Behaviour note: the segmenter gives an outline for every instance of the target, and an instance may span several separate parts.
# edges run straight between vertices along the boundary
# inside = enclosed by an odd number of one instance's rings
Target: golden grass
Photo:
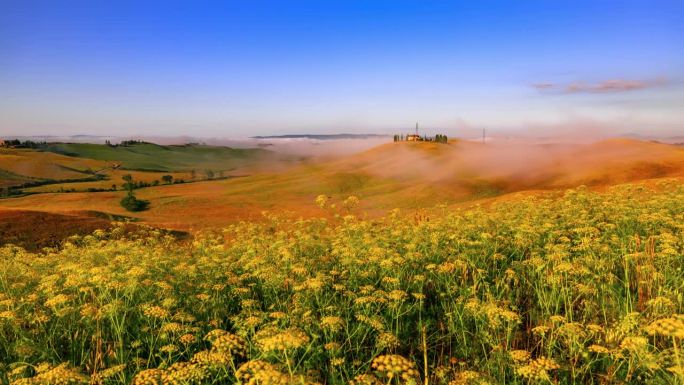
[[[89,175],[79,172],[88,169],[97,170],[108,166],[108,162],[94,160],[90,159],[70,157],[53,153],[37,151],[29,149],[14,149],[0,148],[0,169],[6,170],[12,173],[40,179],[75,179],[87,177]]]
[[[138,197],[151,201],[150,210],[132,215],[151,225],[183,230],[194,230],[221,226],[243,220],[259,220],[263,210],[290,212],[293,217],[309,217],[314,214],[309,202],[319,194],[340,198],[357,194],[362,200],[362,208],[372,216],[382,215],[394,207],[413,209],[432,207],[438,204],[457,206],[489,201],[493,198],[508,199],[507,194],[523,191],[553,191],[583,184],[595,189],[626,182],[684,176],[684,151],[681,147],[627,140],[611,140],[585,146],[562,146],[536,149],[537,153],[529,155],[529,148],[486,146],[476,143],[454,141],[447,145],[432,143],[390,143],[344,159],[295,167],[279,172],[264,172],[234,179],[147,188],[136,191]],[[95,210],[122,215],[129,214],[118,204],[124,193],[119,192],[44,194],[0,200],[0,207],[7,207],[58,212],[77,210]],[[110,187],[124,171],[114,171],[112,181],[92,182],[93,186]],[[133,172],[135,179],[158,178],[160,174]],[[512,164],[511,158],[530,156],[537,162],[520,162]],[[33,189],[37,191],[49,191],[62,186],[54,185]]]

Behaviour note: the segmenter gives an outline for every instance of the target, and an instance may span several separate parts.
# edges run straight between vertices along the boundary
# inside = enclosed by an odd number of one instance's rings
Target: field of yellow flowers
[[[154,229],[126,235],[121,228],[69,240],[62,248],[33,254],[9,245],[0,249],[0,382],[4,384],[434,384],[683,384],[684,374],[684,186],[674,179],[651,185],[620,185],[598,193],[581,187],[555,195],[526,196],[468,209],[436,208],[421,215],[406,215],[397,211],[381,219],[366,219],[352,207],[358,202],[352,197],[335,205],[323,196],[315,201],[326,210],[337,210],[333,219],[291,220],[272,215],[262,223],[243,223],[196,237],[192,243],[182,245]]]

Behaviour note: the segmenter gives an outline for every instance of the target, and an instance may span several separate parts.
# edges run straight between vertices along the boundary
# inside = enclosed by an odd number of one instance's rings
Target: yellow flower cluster
[[[644,337],[634,336],[628,336],[623,339],[620,344],[620,349],[628,350],[633,352],[637,352],[641,351],[647,347],[648,343],[648,339]]]
[[[595,344],[593,344],[588,347],[588,349],[591,353],[592,352],[599,354],[606,354],[610,353],[610,350],[607,348],[601,345]]]
[[[684,339],[684,314],[679,314],[666,318],[657,320],[650,324],[645,329],[648,334],[655,335],[659,335],[681,339]]]
[[[169,311],[159,306],[151,305],[142,305],[141,307],[143,314],[147,317],[159,319],[167,319],[170,315]]]
[[[176,334],[174,333],[179,333],[183,330],[183,326],[180,324],[176,322],[169,322],[162,325],[162,326],[160,330],[161,332],[166,333],[171,333]]]
[[[190,362],[176,362],[166,369],[162,376],[163,385],[175,385],[202,384],[205,379],[207,379],[209,374],[206,368],[202,365]]]
[[[333,316],[326,316],[321,318],[321,326],[325,329],[335,332],[340,330],[343,328],[345,324],[343,319],[339,317]]]
[[[189,334],[184,334],[179,337],[178,340],[182,345],[189,345],[195,343],[197,339],[196,338],[193,334],[191,334],[187,333]]]
[[[289,328],[291,329],[283,330],[265,329],[257,333],[256,338],[257,343],[264,352],[285,351],[293,350],[301,347],[305,345],[309,342],[309,336],[304,332],[295,328]]]
[[[349,385],[381,385],[384,383],[378,379],[379,378],[374,375],[368,374],[362,374],[354,377],[354,379],[350,380]]]
[[[383,332],[378,335],[376,342],[376,347],[381,350],[388,349],[394,349],[399,347],[400,343],[399,338],[394,335],[393,333]]]
[[[231,354],[229,355],[245,356],[247,352],[247,348],[246,341],[242,338],[236,335],[227,332],[223,333],[213,333],[217,331],[217,329],[209,333],[211,336],[207,335],[206,339],[210,340],[213,350],[217,352]]]
[[[68,295],[64,294],[58,294],[54,296],[45,301],[45,305],[46,307],[55,308],[59,307],[65,304],[70,301],[70,297]]]
[[[170,354],[178,351],[178,347],[176,345],[172,344],[168,344],[159,348],[159,351],[163,353]]]
[[[131,385],[163,385],[164,370],[158,369],[145,369],[145,370],[138,372],[132,380]]]
[[[536,359],[531,361],[527,365],[520,367],[516,370],[517,374],[525,378],[532,380],[548,380],[549,376],[548,371],[558,369],[560,366],[552,359],[544,357],[540,357]]]
[[[17,315],[14,311],[10,310],[5,310],[7,311],[1,311],[0,314],[0,320],[7,321],[9,322],[14,321],[17,319]]]
[[[120,364],[100,371],[92,375],[90,379],[90,385],[103,385],[108,379],[112,378],[117,375],[120,374],[126,369],[127,365],[125,364]]]
[[[373,317],[369,317],[362,314],[356,314],[355,316],[356,320],[363,323],[368,325],[377,331],[384,331],[385,327],[381,320],[378,319]]]
[[[194,384],[198,385],[204,383],[203,381],[207,379],[209,375],[208,366],[198,362],[186,362],[180,361],[174,363],[165,369],[146,369],[137,373],[130,384],[135,385],[189,385]]]
[[[415,363],[404,357],[399,355],[381,355],[372,360],[371,368],[382,377],[389,378],[387,379],[398,378],[407,382],[412,380],[416,382],[419,378],[419,372],[417,371]]]
[[[478,372],[470,370],[466,370],[457,373],[454,379],[449,382],[448,385],[469,385],[473,384],[480,385],[485,385],[489,383],[486,381],[482,374]]]
[[[224,352],[219,352],[211,350],[203,350],[194,354],[191,360],[191,362],[202,365],[208,367],[220,367],[228,365],[233,361],[233,357],[231,354]]]
[[[273,364],[260,360],[254,360],[246,363],[239,367],[236,373],[236,377],[243,385],[285,385],[295,383],[289,375],[281,371]]]
[[[477,317],[481,317],[487,319],[488,323],[492,328],[509,327],[513,324],[520,322],[520,316],[515,312],[504,308],[494,303],[484,303],[476,299],[471,299],[466,303],[465,308],[472,314]]]
[[[513,361],[517,364],[525,363],[529,360],[531,355],[528,351],[524,350],[513,350],[509,352],[509,355]]]
[[[321,208],[325,208],[329,198],[325,195],[318,195],[315,199],[315,204]]]
[[[89,384],[90,378],[84,375],[74,368],[73,369],[69,363],[65,363],[55,366],[45,363],[44,363],[36,367],[36,375],[29,378],[23,378],[13,381],[10,385],[68,385]]]

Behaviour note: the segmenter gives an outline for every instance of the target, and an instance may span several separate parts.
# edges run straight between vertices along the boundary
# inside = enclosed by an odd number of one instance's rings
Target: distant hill
[[[304,218],[323,214],[312,202],[320,194],[341,200],[352,194],[361,198],[361,209],[373,216],[394,208],[411,209],[429,208],[441,203],[458,205],[481,199],[494,199],[511,192],[559,191],[580,185],[600,188],[617,184],[659,178],[684,178],[684,149],[676,146],[628,139],[611,139],[589,144],[486,144],[457,140],[444,144],[429,142],[390,142],[356,154],[327,160],[313,160],[299,163],[293,167],[256,170],[245,177],[142,188],[136,193],[140,198],[152,202],[149,210],[134,215],[144,223],[171,229],[188,230],[212,227],[218,228],[240,220],[260,220],[264,211],[291,213]],[[53,212],[91,210],[120,215],[129,214],[118,204],[123,194],[121,190],[62,194],[38,194],[9,199],[0,199],[0,207],[15,209]],[[207,146],[170,146],[136,145],[128,147],[110,149],[105,154],[134,162],[155,162],[177,167],[184,165],[187,150],[198,160]],[[233,161],[248,164],[258,158],[258,152]],[[69,151],[79,151],[83,154],[89,147],[69,147]],[[205,162],[214,162],[221,157],[211,157]],[[120,176],[113,176],[111,180],[120,182]]]
[[[30,183],[52,180],[76,180],[93,177],[92,171],[106,167],[106,162],[90,159],[76,158],[54,153],[27,149],[0,148],[0,187],[18,186]]]
[[[28,146],[0,147],[0,197],[8,193],[10,187],[17,193],[20,189],[27,193],[52,192],[92,189],[99,191],[112,189],[112,184],[121,184],[121,177],[126,174],[132,174],[136,181],[143,183],[160,183],[161,174],[171,174],[176,181],[195,181],[212,175],[221,178],[231,174],[244,175],[271,167],[281,167],[299,161],[296,157],[258,148],[235,148],[194,144],[165,146],[142,142],[128,142],[123,145],[91,144],[87,143],[33,143]]]
[[[446,146],[433,143],[389,143],[339,161],[334,165],[337,169],[408,182],[414,185],[425,185],[438,186],[459,192],[476,193],[481,190],[502,193],[532,189],[561,189],[579,185],[602,186],[654,178],[684,176],[684,149],[673,145],[630,139],[609,139],[589,144],[483,144],[463,141],[455,141]]]
[[[281,135],[259,136],[254,136],[250,138],[255,139],[302,139],[325,140],[355,139],[359,139],[380,138],[390,137],[392,135],[372,134],[349,134],[344,133],[340,134],[293,134]]]
[[[99,144],[79,143],[50,143],[40,149],[42,150],[72,157],[84,158],[121,163],[121,168],[134,170],[157,171],[185,171],[196,169],[230,170],[264,160],[271,160],[279,156],[268,150],[253,148],[249,149],[202,145],[196,144],[163,146],[151,143],[141,143],[111,146]]]

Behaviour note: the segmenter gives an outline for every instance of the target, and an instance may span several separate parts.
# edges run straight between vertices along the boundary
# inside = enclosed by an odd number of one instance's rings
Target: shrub
[[[120,201],[121,206],[128,210],[134,212],[147,210],[149,206],[149,201],[137,199],[133,194],[129,194]]]

